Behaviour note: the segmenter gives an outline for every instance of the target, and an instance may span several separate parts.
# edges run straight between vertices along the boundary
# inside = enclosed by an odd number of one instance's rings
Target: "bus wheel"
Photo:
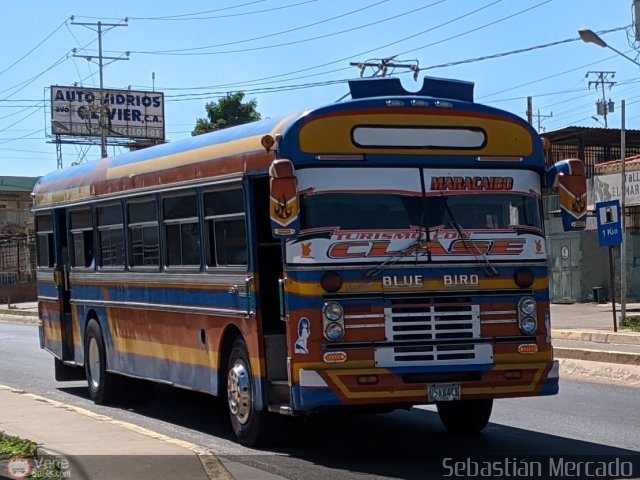
[[[90,396],[93,401],[97,404],[103,404],[110,403],[116,400],[119,395],[119,379],[113,374],[106,372],[106,352],[101,330],[98,323],[95,319],[91,319],[87,326],[85,337],[85,370]]]
[[[437,408],[440,419],[443,424],[448,431],[454,433],[476,433],[484,429],[489,421],[492,409],[493,399],[484,399],[482,400],[467,400],[437,403]]]
[[[262,440],[261,427],[263,412],[256,410],[254,402],[254,381],[245,342],[241,337],[237,337],[232,345],[229,356],[227,372],[227,400],[231,423],[235,434],[241,444],[249,446],[255,446]]]

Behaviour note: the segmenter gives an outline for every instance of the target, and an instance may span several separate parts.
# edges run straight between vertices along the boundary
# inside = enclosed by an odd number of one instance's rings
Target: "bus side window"
[[[196,194],[192,193],[185,195],[171,196],[163,198],[163,214],[166,248],[166,266],[200,266],[200,240]]]
[[[72,252],[71,259],[73,267],[93,267],[95,263],[93,248],[93,227],[92,212],[90,208],[75,210],[70,212],[70,228],[72,239]]]
[[[123,226],[122,205],[119,203],[97,208],[98,231],[98,235],[100,254],[100,266],[117,267],[124,267],[124,237]]]
[[[248,262],[245,211],[242,189],[238,189],[210,192],[204,193],[204,213],[207,237],[207,266],[211,267],[220,266],[246,266]]]
[[[128,204],[128,221],[129,239],[130,245],[129,249],[131,266],[136,267],[144,266],[149,267],[158,267],[160,264],[158,222],[157,207],[155,199],[151,198],[140,201],[130,201]]]
[[[38,267],[54,267],[54,254],[53,231],[53,222],[51,213],[46,214],[38,214],[35,218],[36,233],[37,253],[37,263]]]

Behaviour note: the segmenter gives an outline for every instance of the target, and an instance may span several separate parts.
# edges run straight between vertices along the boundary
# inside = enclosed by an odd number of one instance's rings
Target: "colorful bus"
[[[99,403],[113,402],[127,394],[147,395],[149,380],[226,397],[231,423],[240,442],[250,445],[265,439],[267,419],[275,413],[297,415],[329,411],[385,411],[435,402],[444,427],[453,431],[479,431],[488,423],[494,398],[556,394],[558,390],[558,366],[551,346],[547,264],[541,196],[543,188],[559,188],[566,229],[583,229],[586,212],[584,171],[580,160],[565,160],[545,170],[543,143],[531,126],[516,115],[474,103],[472,83],[428,78],[419,93],[406,92],[397,78],[350,81],[351,100],[281,118],[264,120],[60,170],[43,177],[34,188],[41,346],[55,356],[56,380],[86,379],[92,400]]]

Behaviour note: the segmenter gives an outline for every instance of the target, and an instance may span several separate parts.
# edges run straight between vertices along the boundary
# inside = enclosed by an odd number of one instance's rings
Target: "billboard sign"
[[[164,100],[163,93],[125,90],[104,89],[101,94],[100,90],[80,87],[51,86],[51,134],[56,135],[81,136],[81,137],[96,136],[161,140],[165,139]]]
[[[596,201],[606,201],[616,199],[620,199],[622,190],[622,180],[620,172],[615,174],[598,175],[594,176],[594,188]],[[625,201],[626,206],[636,206],[640,205],[640,170],[626,172],[625,187],[626,190]]]

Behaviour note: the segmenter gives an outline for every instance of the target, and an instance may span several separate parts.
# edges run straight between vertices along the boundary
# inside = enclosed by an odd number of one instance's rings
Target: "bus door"
[[[254,269],[257,273],[257,288],[259,300],[257,308],[264,340],[265,359],[269,388],[268,392],[269,404],[289,404],[289,394],[287,362],[286,324],[283,320],[280,290],[283,274],[282,241],[272,235],[269,212],[269,178],[265,176],[253,179],[252,184],[253,210],[255,214],[247,218],[254,218],[256,246],[254,250],[258,256],[254,260]]]
[[[68,241],[68,234],[66,212],[64,209],[58,209],[54,211],[54,241],[55,255],[54,276],[57,289],[61,342],[61,354],[62,360],[74,361],[74,345],[72,315],[70,301],[70,283],[69,279],[70,267],[70,255]]]

